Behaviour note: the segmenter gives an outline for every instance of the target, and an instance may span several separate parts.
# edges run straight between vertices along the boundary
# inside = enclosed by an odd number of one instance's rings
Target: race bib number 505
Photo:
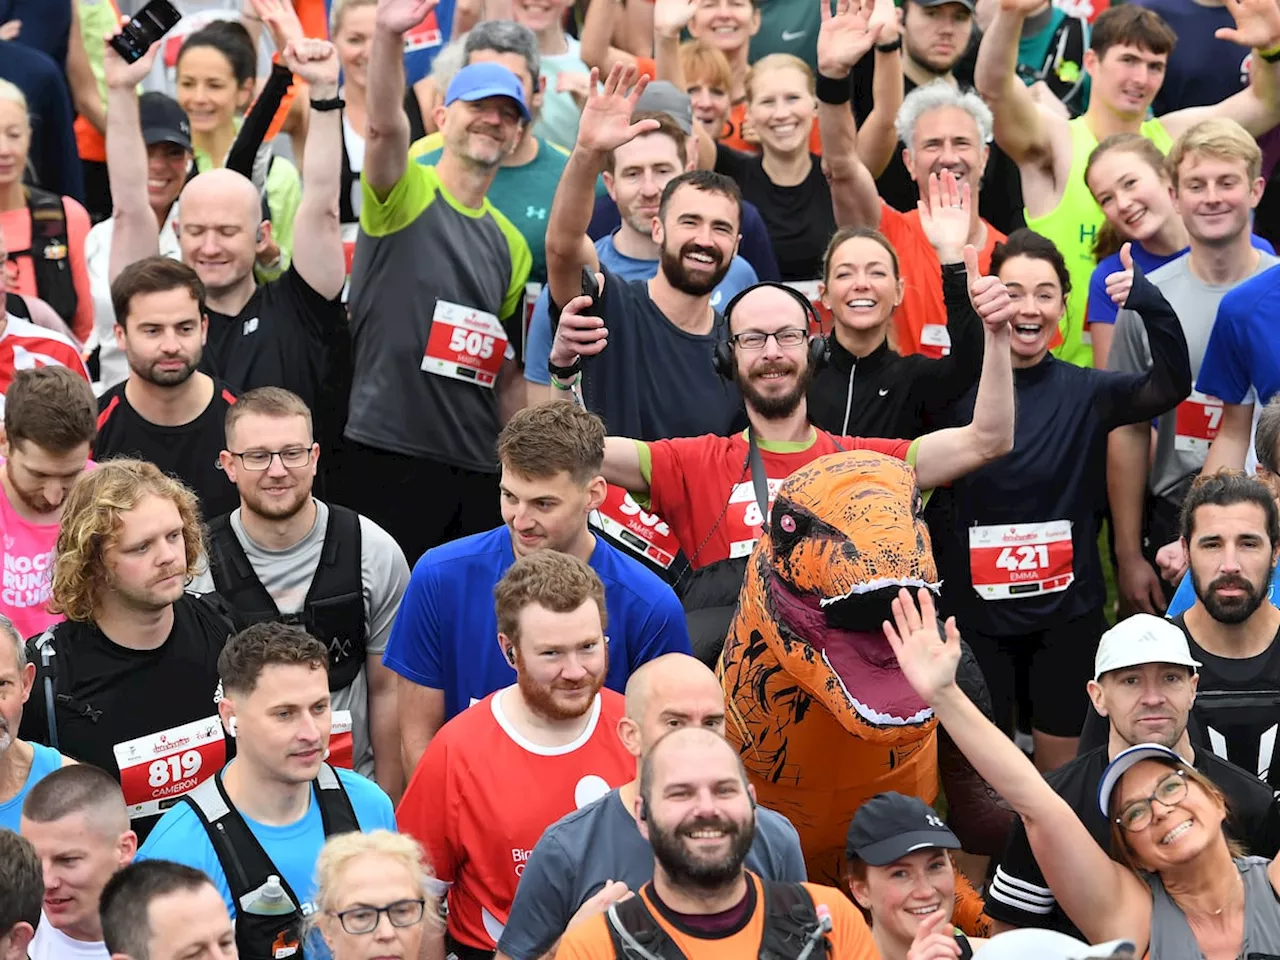
[[[178,799],[218,772],[226,761],[225,741],[219,716],[214,716],[114,745],[113,750],[120,773],[121,785],[130,818],[141,818],[160,814],[176,803]]]
[[[492,390],[507,353],[508,339],[504,328],[494,315],[439,299],[435,308],[421,369],[428,373],[476,384]]]
[[[984,600],[1007,600],[1066,590],[1074,580],[1073,563],[1072,525],[1069,520],[1047,522],[970,527],[969,535],[971,578],[975,590]]]

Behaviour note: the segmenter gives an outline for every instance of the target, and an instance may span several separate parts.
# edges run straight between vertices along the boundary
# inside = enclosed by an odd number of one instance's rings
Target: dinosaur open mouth
[[[768,593],[773,614],[785,638],[811,646],[829,669],[853,711],[864,721],[876,727],[917,725],[931,718],[932,711],[910,686],[879,626],[888,614],[888,603],[902,586],[934,586],[929,584],[881,581],[841,597],[831,598],[796,593],[774,573],[769,579]]]

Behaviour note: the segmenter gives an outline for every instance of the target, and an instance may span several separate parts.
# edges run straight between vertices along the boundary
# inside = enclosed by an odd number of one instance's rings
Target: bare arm
[[[638,63],[634,55],[613,46],[611,42],[617,18],[616,14],[622,10],[622,6],[614,0],[607,2],[596,0],[588,5],[580,37],[580,57],[587,66],[597,68],[605,76],[615,64],[633,67]]]
[[[136,87],[150,70],[159,47],[159,42],[134,64],[126,64],[108,42],[104,56],[104,62],[108,92],[106,151],[109,183],[112,195],[114,224],[109,263],[109,279],[113,281],[124,268],[140,259],[159,254],[159,226],[150,205],[147,188],[148,166],[147,153],[141,130]]]
[[[1222,418],[1218,434],[1212,442],[1202,471],[1203,475],[1211,475],[1222,469],[1244,470],[1252,428],[1254,409],[1253,403],[1224,404]]]
[[[614,437],[606,437],[602,474],[608,482],[631,492],[646,493],[650,487],[641,470],[640,454],[636,441],[628,438]]]
[[[872,18],[872,24],[880,20],[884,25],[877,39],[877,48],[874,55],[874,72],[872,90],[874,105],[858,131],[858,155],[873,177],[881,175],[890,163],[899,143],[895,120],[904,98],[904,80],[901,50],[881,51],[878,47],[890,44],[900,36],[897,12],[890,0],[878,0]]]
[[[974,75],[976,88],[993,112],[995,123],[995,137],[1000,146],[1018,165],[1031,164],[1047,168],[1051,165],[1053,149],[1050,128],[1051,116],[1040,109],[1031,93],[1016,73],[1018,46],[1025,17],[1030,10],[1040,5],[1041,0],[1002,0],[1001,8],[981,40]],[[1065,125],[1061,117],[1053,118]]]
[[[314,291],[327,299],[334,299],[341,293],[345,280],[345,261],[340,230],[339,201],[343,145],[340,110],[313,111],[307,151],[303,159],[303,190],[295,221],[292,263],[300,276]],[[320,101],[338,96],[339,61],[333,45],[327,41],[303,38],[290,43],[282,53],[282,58],[294,74],[309,84],[312,98]]]
[[[363,176],[375,194],[385,200],[407,169],[410,132],[408,119],[403,108],[405,89],[404,56],[404,33],[423,20],[436,4],[436,0],[379,0],[367,78],[367,129]]]
[[[1151,428],[1146,422],[1125,425],[1112,430],[1108,437],[1106,470],[1107,492],[1116,551],[1118,587],[1122,599],[1131,610],[1156,614],[1163,611],[1164,599],[1157,575],[1142,553],[1142,528],[1151,444]]]
[[[399,725],[400,747],[404,770],[407,779],[411,776],[431,740],[443,725],[445,709],[444,690],[425,687],[397,675],[396,680],[396,702]]]
[[[380,655],[370,654],[366,659],[366,678],[368,693],[368,712],[369,734],[374,756],[375,779],[394,804],[398,804],[406,782],[401,747],[397,703],[397,675],[383,664]]]
[[[518,363],[513,358],[505,361],[499,378],[498,389],[499,422],[503,424],[507,423],[514,414],[529,404],[529,399],[525,381]]]
[[[838,102],[825,102],[819,89],[818,121],[823,148],[823,163],[829,183],[835,222],[838,227],[857,227],[878,228],[881,217],[881,202],[873,175],[863,161],[860,139],[855,119],[846,97],[831,97]],[[836,81],[847,89],[849,73],[875,42],[883,29],[883,24],[871,22],[875,6],[868,0],[863,0],[833,15],[827,0],[819,0],[823,20],[816,46],[821,87]]]
[[[893,603],[894,624],[885,623],[885,633],[911,686],[932,706],[940,723],[981,776],[1010,804],[1023,820],[1031,846],[1049,884],[1066,913],[1094,943],[1122,937],[1136,941],[1139,956],[1143,951],[1151,910],[1150,895],[1137,875],[1115,861],[1099,847],[1067,802],[1048,785],[1021,750],[985,717],[954,681],[961,641],[953,617],[947,620],[945,641],[939,634],[934,603],[927,590],[918,591],[919,608],[905,589]]]
[[[83,117],[98,131],[106,133],[106,114],[96,79],[93,74],[88,57],[85,38],[82,31],[78,8],[78,0],[71,0],[72,20],[69,34],[66,64],[66,75],[76,113]],[[98,42],[98,38],[92,38],[87,42]]]

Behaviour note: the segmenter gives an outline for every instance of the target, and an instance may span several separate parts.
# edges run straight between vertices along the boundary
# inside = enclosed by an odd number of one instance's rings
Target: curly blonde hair
[[[165,474],[151,462],[122,458],[106,461],[81,476],[68,494],[61,520],[52,575],[50,610],[78,623],[91,621],[107,579],[105,552],[116,542],[122,522],[120,515],[135,508],[145,496],[155,496],[172,502],[177,506],[183,525],[187,584],[198,574],[204,551],[204,535],[196,495],[179,481]]]

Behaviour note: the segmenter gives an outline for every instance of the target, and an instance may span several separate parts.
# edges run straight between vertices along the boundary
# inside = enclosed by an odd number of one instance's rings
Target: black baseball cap
[[[846,853],[849,858],[855,857],[872,866],[887,865],[917,850],[931,848],[961,849],[961,843],[933,808],[918,798],[894,792],[886,792],[877,795],[862,805],[854,815],[847,834]]]
[[[156,92],[143,93],[139,100],[140,125],[146,146],[162,143],[172,143],[188,151],[192,151],[192,145],[189,122],[187,116],[176,100],[162,93]]]
[[[940,6],[950,3],[957,3],[967,9],[971,15],[975,13],[976,9],[974,0],[911,0],[921,7],[930,8]]]

